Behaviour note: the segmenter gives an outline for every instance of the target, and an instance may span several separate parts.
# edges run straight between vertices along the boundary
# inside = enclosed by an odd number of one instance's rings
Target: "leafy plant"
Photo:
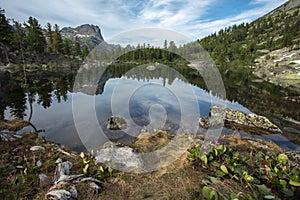
[[[215,198],[224,199],[235,199],[242,195],[246,199],[252,199],[252,196],[248,194],[238,194],[226,192],[211,186],[221,179],[226,180],[234,180],[244,185],[252,190],[255,198],[262,197],[265,199],[276,199],[281,198],[294,197],[296,189],[298,191],[300,186],[299,177],[299,171],[295,168],[291,168],[289,159],[287,155],[283,153],[280,154],[271,150],[266,150],[247,152],[242,152],[243,156],[237,149],[233,149],[233,146],[221,144],[217,142],[214,144],[206,145],[204,149],[202,146],[195,146],[188,150],[192,154],[188,159],[197,166],[207,169],[211,172],[214,177],[209,178],[211,181],[204,181],[202,187],[202,194],[207,199]],[[216,195],[209,196],[211,193]],[[214,178],[219,177],[218,179]]]

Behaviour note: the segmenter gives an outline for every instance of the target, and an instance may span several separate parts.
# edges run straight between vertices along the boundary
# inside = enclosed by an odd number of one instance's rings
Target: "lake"
[[[283,134],[275,134],[262,137],[252,134],[241,132],[241,136],[251,136],[273,141],[285,149],[297,149],[300,144],[299,139],[300,130],[299,126],[299,104],[289,98],[298,95],[292,90],[285,89],[254,79],[249,70],[221,69],[220,72],[222,76],[227,97],[222,99],[206,88],[204,81],[196,71],[184,66],[168,66],[154,63],[147,65],[112,65],[107,68],[95,67],[80,69],[77,73],[48,75],[27,72],[25,87],[22,72],[11,75],[1,76],[1,111],[6,119],[20,117],[30,121],[38,130],[45,130],[39,134],[47,139],[63,145],[77,152],[98,147],[108,141],[131,144],[142,131],[164,130],[172,134],[187,132],[200,134],[206,131],[198,127],[198,119],[202,116],[208,116],[210,105],[218,105],[240,110],[246,113],[252,112],[266,116],[283,130]],[[116,116],[126,119],[126,129],[118,130],[111,130],[107,128],[107,120],[112,116]],[[224,134],[231,134],[232,130],[224,129]],[[33,129],[28,127],[21,131],[22,132]]]

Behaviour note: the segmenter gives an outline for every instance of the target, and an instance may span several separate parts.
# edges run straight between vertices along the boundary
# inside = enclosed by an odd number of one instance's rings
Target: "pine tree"
[[[89,53],[89,52],[88,48],[85,44],[82,49],[81,56],[83,58],[87,57]]]
[[[77,36],[75,39],[75,44],[74,49],[73,53],[74,51],[74,55],[79,56],[81,55],[81,48],[80,44],[79,39]]]
[[[26,41],[27,51],[32,52],[39,52],[43,53],[45,50],[46,45],[46,41],[42,31],[42,29],[36,18],[30,17],[29,18],[27,22],[28,23],[24,23],[27,33],[26,37]]]
[[[12,29],[8,22],[8,20],[6,18],[5,14],[5,10],[0,8],[0,42],[9,43],[11,42],[12,38]]]
[[[48,53],[52,53],[53,51],[53,39],[52,35],[53,33],[51,24],[48,22],[47,25],[47,30],[46,34],[47,40],[47,47]]]
[[[24,52],[26,48],[25,43],[25,37],[26,37],[24,29],[22,26],[22,24],[16,21],[14,21],[14,26],[13,24],[14,32],[12,42],[12,43],[15,47],[23,52]]]
[[[58,53],[62,53],[63,51],[63,42],[62,37],[60,33],[59,27],[56,23],[54,26],[54,32],[52,34],[53,46],[57,54]]]
[[[63,53],[66,55],[71,55],[72,49],[72,41],[70,39],[66,38],[63,40]]]

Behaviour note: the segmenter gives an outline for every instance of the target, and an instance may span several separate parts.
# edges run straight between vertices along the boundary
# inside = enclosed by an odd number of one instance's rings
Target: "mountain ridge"
[[[72,39],[70,40],[75,40],[76,36],[78,38],[81,44],[82,45],[86,45],[90,51],[93,48],[104,41],[104,39],[101,33],[101,30],[98,25],[88,24],[84,24],[74,28],[72,27],[66,27],[62,28],[60,32],[62,36],[62,37]]]

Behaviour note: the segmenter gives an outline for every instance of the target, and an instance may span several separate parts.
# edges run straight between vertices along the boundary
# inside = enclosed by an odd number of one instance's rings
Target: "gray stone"
[[[300,170],[300,151],[287,151],[289,152],[285,152],[285,153],[288,157],[290,161],[291,166],[296,168],[296,169]]]
[[[36,165],[39,169],[42,165],[42,161],[40,160],[38,160],[36,164]]]
[[[102,149],[97,152],[95,158],[97,163],[102,164],[104,164],[121,171],[130,171],[133,169],[141,168],[143,167],[143,163],[142,159],[139,154],[135,153],[132,148],[128,147],[129,146],[122,147],[110,146],[112,147]]]
[[[46,149],[44,147],[40,146],[33,146],[29,149],[32,151],[43,151]]]
[[[117,130],[126,129],[127,127],[127,125],[126,120],[120,117],[113,116],[109,118],[108,121],[107,128],[111,130]]]
[[[71,193],[69,191],[61,189],[57,190],[53,190],[47,193],[46,196],[48,199],[51,198],[53,199],[54,198],[58,200],[67,200],[71,198]]]
[[[249,133],[253,133],[257,134],[262,135],[277,133],[283,133],[276,125],[269,121],[266,117],[258,115],[253,113],[249,114],[244,113],[244,112],[227,108],[216,106],[211,106],[210,111],[210,117],[201,117],[199,120],[199,124],[202,128],[206,128],[206,129],[215,127],[224,126],[233,130],[242,130]]]

